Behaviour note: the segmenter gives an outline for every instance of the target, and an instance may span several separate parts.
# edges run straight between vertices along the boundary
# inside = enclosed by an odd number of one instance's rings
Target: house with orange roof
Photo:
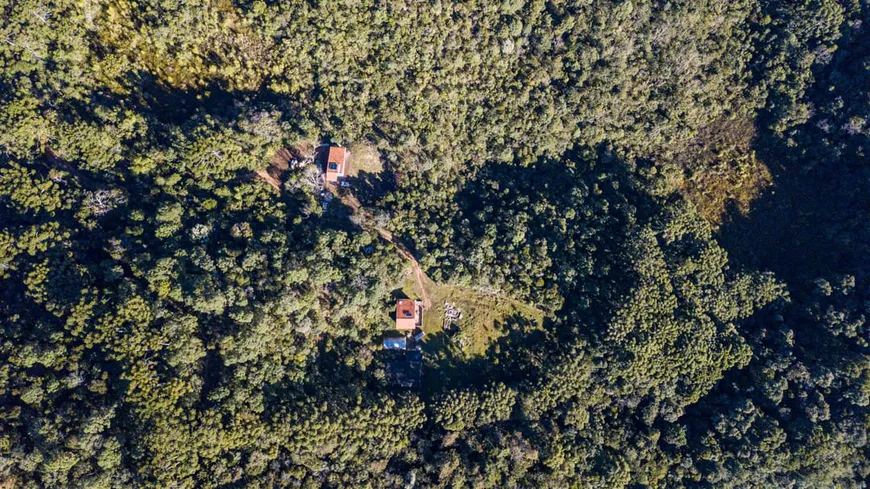
[[[346,148],[338,146],[331,146],[325,152],[324,170],[327,182],[338,182],[341,177],[344,177],[348,169],[347,154]]]
[[[404,299],[398,299],[396,305],[396,329],[402,331],[412,331],[418,328],[422,327],[422,304],[420,300]]]

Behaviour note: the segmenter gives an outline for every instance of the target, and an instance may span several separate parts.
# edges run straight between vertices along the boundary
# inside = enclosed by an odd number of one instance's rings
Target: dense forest
[[[0,0],[0,488],[345,488],[858,489],[870,480],[870,68],[869,0]],[[381,336],[390,331],[396,297],[435,296],[426,312],[422,386],[407,389],[391,384]],[[314,154],[323,143],[350,148],[348,187],[327,188]],[[442,323],[447,293],[466,314],[454,324]]]

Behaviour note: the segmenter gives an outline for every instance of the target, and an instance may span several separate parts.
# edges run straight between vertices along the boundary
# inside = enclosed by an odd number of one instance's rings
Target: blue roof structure
[[[407,341],[405,337],[385,337],[383,340],[383,347],[386,349],[401,350],[405,350],[407,347]]]

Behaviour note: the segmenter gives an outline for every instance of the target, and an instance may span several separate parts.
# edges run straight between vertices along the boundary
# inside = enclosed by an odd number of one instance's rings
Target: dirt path
[[[431,309],[432,303],[426,288],[426,281],[429,280],[425,273],[414,256],[405,248],[403,244],[396,240],[388,230],[375,226],[367,226],[363,224],[363,228],[373,229],[385,240],[393,245],[402,257],[406,259],[410,264],[416,280],[421,292],[424,308]],[[340,192],[340,200],[356,214],[362,211],[362,206],[358,199],[350,192]],[[280,192],[281,188],[281,183],[266,170],[266,169],[255,171],[257,176],[261,178]]]
[[[432,303],[427,292],[426,285],[428,278],[416,259],[402,244],[394,240],[392,235],[387,231],[378,227],[374,227],[382,238],[391,243],[397,250],[411,265],[417,283],[421,291],[424,309],[431,309]]]
[[[273,187],[280,192],[281,190],[281,185],[279,181],[274,177],[268,173],[267,169],[262,169],[255,172],[257,176],[261,178]]]
[[[281,148],[271,157],[268,167],[253,172],[259,177],[281,193],[282,185],[280,179],[283,173],[289,169],[291,160],[300,160],[309,161],[303,155],[303,151],[298,148]]]
[[[425,309],[431,309],[432,303],[426,288],[426,282],[428,278],[416,259],[404,245],[395,239],[389,231],[380,227],[371,226],[382,238],[393,245],[399,253],[402,256],[409,262],[422,295],[423,305]],[[346,205],[352,209],[354,214],[358,213],[361,209],[361,205],[357,198],[349,192],[345,192],[341,197],[341,201]]]

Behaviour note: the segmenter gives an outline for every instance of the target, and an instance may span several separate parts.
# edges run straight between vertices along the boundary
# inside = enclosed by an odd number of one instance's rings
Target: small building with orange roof
[[[396,329],[402,331],[412,331],[422,326],[422,304],[419,300],[403,299],[398,299],[396,305]]]
[[[326,155],[324,159],[326,182],[338,182],[340,177],[344,177],[347,170],[347,152],[344,147],[336,146],[332,146],[325,151]]]

